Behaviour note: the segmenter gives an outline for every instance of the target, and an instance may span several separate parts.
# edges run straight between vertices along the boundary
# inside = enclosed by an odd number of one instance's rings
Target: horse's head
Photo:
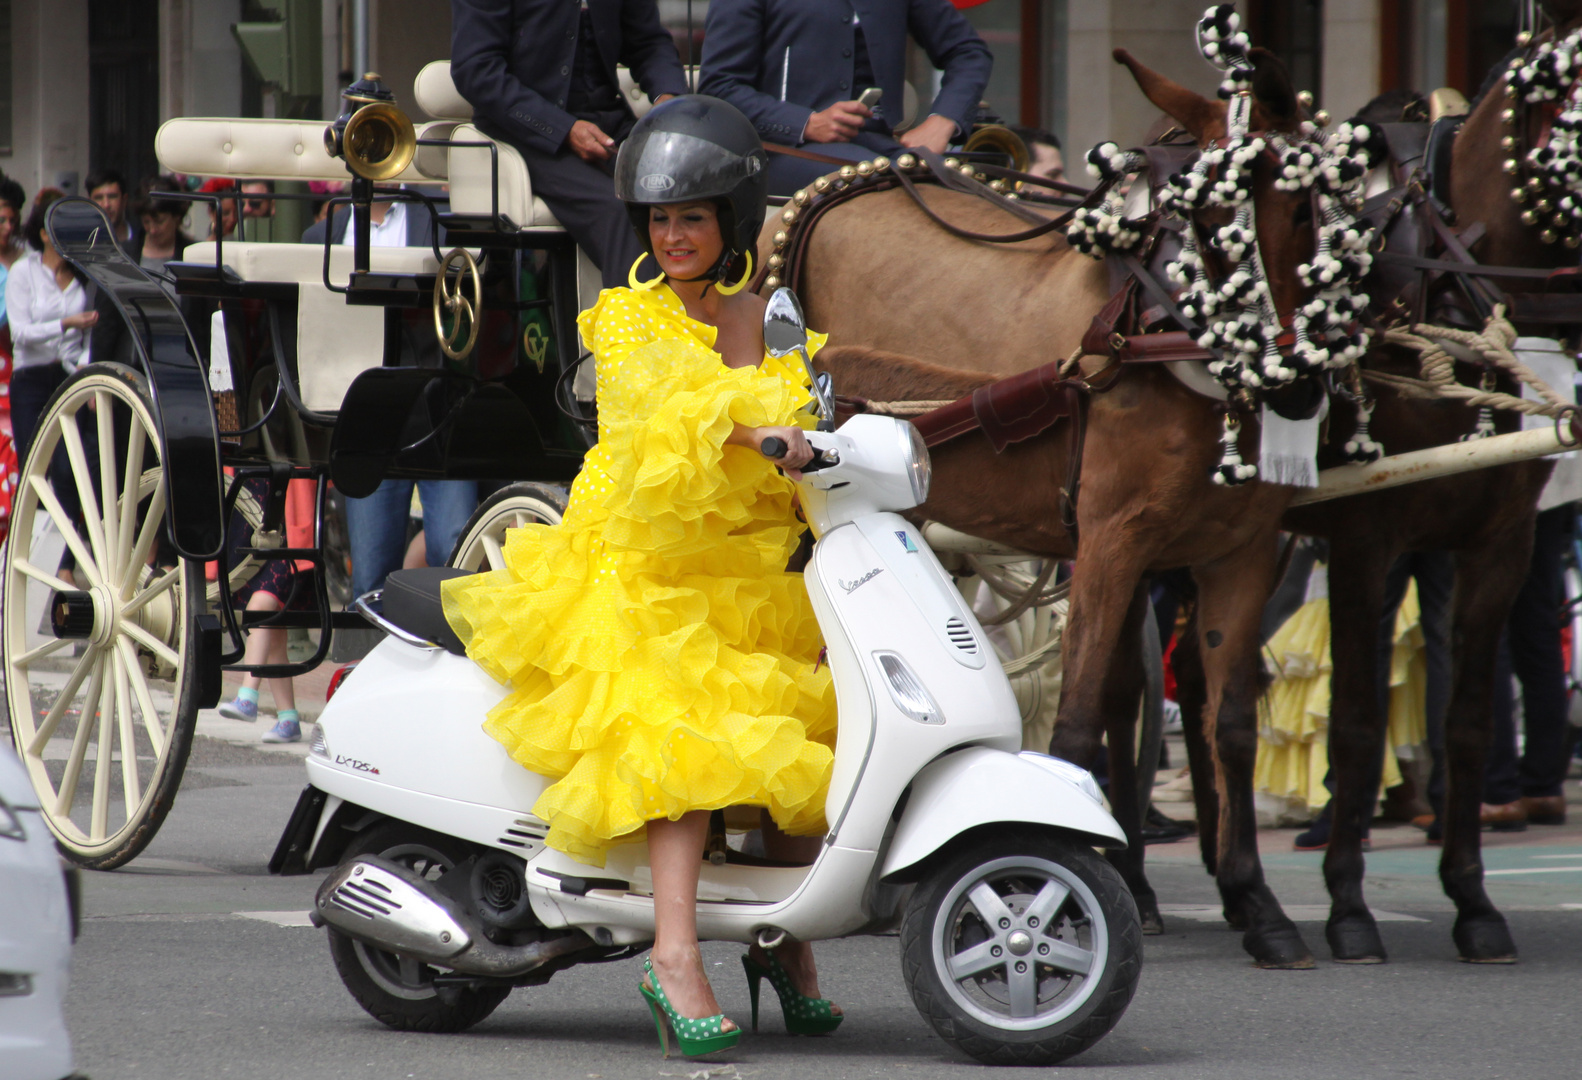
[[[1247,141],[1260,140],[1265,145],[1248,155],[1247,170],[1258,246],[1275,309],[1286,323],[1307,292],[1299,277],[1298,267],[1312,257],[1314,250],[1313,201],[1308,190],[1283,190],[1274,183],[1281,173],[1281,156],[1267,138],[1273,133],[1295,140],[1302,136],[1302,110],[1285,66],[1269,51],[1257,47],[1247,54],[1254,64]],[[1148,68],[1124,49],[1116,49],[1113,58],[1129,69],[1142,92],[1206,150],[1225,145],[1228,135],[1229,102],[1205,97]],[[1224,204],[1212,204],[1201,208],[1192,216],[1202,236],[1209,237],[1232,222],[1236,211]],[[1208,243],[1201,248],[1211,278],[1221,281],[1234,273],[1240,258],[1229,258],[1223,245]]]
[[[1203,55],[1227,74],[1219,100],[1209,99],[1148,68],[1124,50],[1115,50],[1115,60],[1128,67],[1143,93],[1198,142],[1197,159],[1162,184],[1158,207],[1187,221],[1182,258],[1169,266],[1169,274],[1183,289],[1180,305],[1188,319],[1202,327],[1198,342],[1220,354],[1209,368],[1228,389],[1272,390],[1319,371],[1345,365],[1361,353],[1363,343],[1355,328],[1360,305],[1350,290],[1369,264],[1365,234],[1351,224],[1350,200],[1365,169],[1356,147],[1371,133],[1345,124],[1326,144],[1304,110],[1283,64],[1267,50],[1250,48],[1229,4],[1208,11],[1197,30]],[[1115,161],[1131,166],[1139,156],[1115,154]]]

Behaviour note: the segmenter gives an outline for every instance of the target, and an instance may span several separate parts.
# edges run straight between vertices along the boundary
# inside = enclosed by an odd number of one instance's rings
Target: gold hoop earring
[[[645,256],[639,256],[629,269],[628,279],[630,288],[636,292],[649,291],[655,288],[665,280],[666,275],[662,272],[650,281],[640,281],[637,276],[638,269]]]
[[[733,285],[728,285],[721,283],[716,283],[716,291],[721,295],[730,296],[740,292],[749,282],[753,275],[753,260],[752,251],[745,252],[747,263],[744,273],[739,281]]]

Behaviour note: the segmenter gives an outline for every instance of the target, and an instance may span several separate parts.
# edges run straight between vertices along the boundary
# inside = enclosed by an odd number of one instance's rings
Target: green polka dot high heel
[[[758,1030],[760,982],[766,977],[778,995],[785,1024],[789,1033],[797,1035],[815,1035],[833,1032],[845,1017],[833,1011],[833,1003],[828,999],[807,997],[797,990],[786,970],[771,952],[768,967],[761,965],[747,955],[742,955],[742,964],[748,980],[752,1010],[753,1031]]]
[[[728,1049],[736,1045],[741,1035],[741,1029],[723,1031],[724,1013],[697,1019],[681,1016],[667,998],[653,969],[651,960],[645,960],[645,976],[639,987],[648,1004],[654,1019],[665,1057],[669,1058],[670,1046],[669,1034],[672,1030],[680,1052],[686,1057],[695,1057]]]

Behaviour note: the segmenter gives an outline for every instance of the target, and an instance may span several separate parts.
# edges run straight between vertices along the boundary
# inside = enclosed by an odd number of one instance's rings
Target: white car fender
[[[1053,827],[1079,836],[1098,847],[1123,848],[1128,844],[1120,827],[1103,806],[1097,786],[1086,771],[1059,759],[1032,753],[1015,754],[983,747],[969,747],[936,759],[918,773],[885,856],[880,877],[890,877],[916,865],[966,831],[985,825],[1022,823]]]

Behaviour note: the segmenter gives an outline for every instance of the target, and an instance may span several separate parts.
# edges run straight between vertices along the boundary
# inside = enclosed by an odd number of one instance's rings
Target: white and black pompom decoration
[[[1209,7],[1197,24],[1197,34],[1199,50],[1204,59],[1226,73],[1219,89],[1219,96],[1223,99],[1250,88],[1253,71],[1248,55],[1251,38],[1241,30],[1241,19],[1233,4],[1221,4]]]
[[[1245,463],[1241,457],[1237,443],[1239,424],[1233,413],[1226,412],[1221,439],[1221,460],[1212,477],[1214,483],[1223,486],[1237,486],[1255,479],[1258,473],[1257,466]]]
[[[1356,404],[1357,416],[1356,428],[1352,436],[1344,445],[1343,453],[1346,461],[1353,464],[1369,464],[1380,459],[1383,455],[1383,446],[1371,438],[1369,427],[1373,406],[1366,401],[1358,400]]]

